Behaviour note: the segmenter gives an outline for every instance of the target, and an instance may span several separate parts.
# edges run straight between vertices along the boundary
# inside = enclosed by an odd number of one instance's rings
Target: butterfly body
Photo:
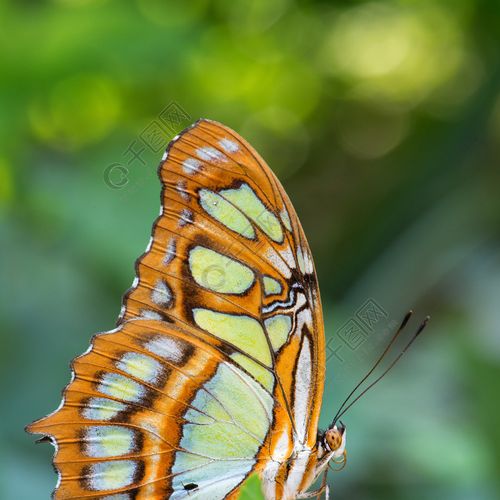
[[[251,473],[259,473],[267,499],[294,499],[304,493],[345,443],[345,433],[334,449],[317,431],[324,381],[325,362],[323,321],[318,286],[310,250],[291,202],[273,173],[251,146],[231,129],[212,121],[200,120],[171,142],[158,172],[163,185],[161,212],[154,225],[150,245],[136,263],[137,278],[125,296],[117,329],[95,336],[89,351],[72,362],[73,377],[58,411],[30,425],[28,431],[46,435],[57,446],[54,461],[60,479],[55,491],[55,499],[86,498],[113,500],[180,498],[198,499],[236,498],[243,482]]]

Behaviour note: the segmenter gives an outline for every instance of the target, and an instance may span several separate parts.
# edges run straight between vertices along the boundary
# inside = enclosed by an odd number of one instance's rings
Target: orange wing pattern
[[[90,352],[74,362],[75,378],[66,390],[62,408],[31,426],[28,431],[47,435],[59,446],[54,462],[62,477],[56,492],[56,498],[198,498],[227,498],[234,496],[245,477],[254,470],[262,475],[268,498],[285,498],[305,489],[312,479],[317,428],[324,381],[324,335],[319,293],[310,251],[292,204],[274,174],[250,145],[235,132],[215,122],[201,120],[172,141],[158,171],[163,185],[162,208],[145,254],[136,262],[137,278],[125,298],[116,332],[96,336]],[[185,353],[175,362],[169,358],[180,349]]]

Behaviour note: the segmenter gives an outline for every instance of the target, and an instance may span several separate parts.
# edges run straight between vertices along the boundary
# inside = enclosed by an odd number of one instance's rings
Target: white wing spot
[[[178,193],[185,201],[189,201],[190,197],[188,192],[187,189],[186,181],[183,180],[179,180],[176,185],[176,189]]]
[[[303,253],[301,247],[298,247],[297,250],[297,260],[299,268],[302,274],[305,274],[305,263]]]
[[[125,313],[126,307],[125,309],[125,305],[122,305],[120,310],[119,317],[117,318],[122,319]]]
[[[224,154],[218,150],[210,146],[198,148],[196,152],[198,157],[199,158],[205,161],[223,161],[227,162],[228,160]]]
[[[176,240],[173,238],[171,238],[168,243],[167,246],[165,258],[164,259],[162,264],[167,265],[175,258],[176,254]]]
[[[183,209],[180,214],[180,218],[178,223],[179,227],[184,227],[184,226],[193,222],[193,215],[191,211],[187,209]]]
[[[309,252],[308,251],[304,251],[304,255],[305,263],[306,273],[311,274],[313,274],[314,270],[314,266],[312,258]]]
[[[162,368],[159,362],[155,359],[144,354],[130,352],[126,352],[116,364],[117,368],[136,378],[149,383],[157,383],[162,373]]]
[[[102,377],[97,390],[102,393],[117,399],[132,402],[138,402],[145,396],[145,387],[131,379],[116,373],[105,373]]]
[[[298,247],[297,252],[297,259],[299,267],[302,274],[312,274],[314,271],[314,267],[313,263],[312,258],[307,250]]]
[[[226,152],[230,153],[234,153],[238,151],[239,150],[239,146],[236,142],[232,140],[227,138],[224,138],[219,141],[219,144]]]
[[[177,363],[181,363],[185,354],[184,346],[179,342],[169,337],[158,335],[158,336],[150,340],[144,345],[145,349],[162,358]]]
[[[280,251],[281,256],[282,256],[290,268],[294,268],[296,267],[296,263],[292,252],[290,247],[288,245],[286,248]]]
[[[172,297],[172,292],[170,288],[165,281],[159,279],[151,294],[151,299],[156,305],[166,307],[170,305],[172,301],[173,295]]]
[[[135,445],[135,438],[134,431],[127,427],[112,425],[89,426],[85,431],[83,441],[86,455],[95,458],[105,458],[124,455],[132,451]]]
[[[153,243],[153,239],[151,236],[150,239],[145,250],[145,253],[149,252],[151,249]]]
[[[130,485],[134,482],[134,478],[137,468],[137,462],[130,460],[115,460],[113,461],[106,461],[94,463],[90,466],[87,478],[90,489],[97,491],[103,491],[123,488]]]
[[[201,163],[197,160],[193,158],[187,158],[183,163],[183,168],[184,172],[189,174],[193,174],[199,171],[201,167]]]
[[[278,270],[283,277],[287,279],[291,278],[291,270],[283,259],[276,252],[273,247],[269,247],[265,253],[264,256],[276,270]]]
[[[82,415],[85,419],[92,420],[109,420],[115,417],[120,412],[126,410],[126,405],[116,401],[104,398],[93,397],[88,400],[86,405],[81,410]]]
[[[304,443],[307,432],[308,414],[310,388],[312,372],[311,369],[311,354],[308,337],[304,337],[296,368],[295,387],[295,398],[294,413],[298,436],[299,443]]]
[[[143,310],[141,314],[141,317],[145,319],[157,320],[161,320],[163,319],[161,315],[158,313],[154,311],[150,310]]]
[[[290,232],[292,231],[292,227],[289,215],[285,207],[284,206],[280,213],[280,216],[282,221],[284,225]]]

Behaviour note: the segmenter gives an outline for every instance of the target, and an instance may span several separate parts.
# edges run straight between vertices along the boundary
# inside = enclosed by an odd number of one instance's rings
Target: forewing
[[[256,365],[271,367],[275,372],[298,439],[312,444],[315,440],[324,380],[324,333],[319,292],[310,250],[294,209],[282,186],[265,162],[251,146],[234,131],[216,122],[201,120],[172,141],[159,170],[163,187],[161,213],[154,225],[151,241],[146,252],[137,262],[137,279],[125,298],[119,322],[143,316],[194,325],[225,341],[229,352],[246,354]],[[298,385],[294,383],[294,377],[300,377]]]

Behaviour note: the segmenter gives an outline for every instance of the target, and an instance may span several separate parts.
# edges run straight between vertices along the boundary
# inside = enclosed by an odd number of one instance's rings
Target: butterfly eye
[[[336,451],[341,447],[342,443],[342,437],[343,431],[333,428],[331,429],[328,429],[325,433],[324,440],[326,444],[331,451]]]

